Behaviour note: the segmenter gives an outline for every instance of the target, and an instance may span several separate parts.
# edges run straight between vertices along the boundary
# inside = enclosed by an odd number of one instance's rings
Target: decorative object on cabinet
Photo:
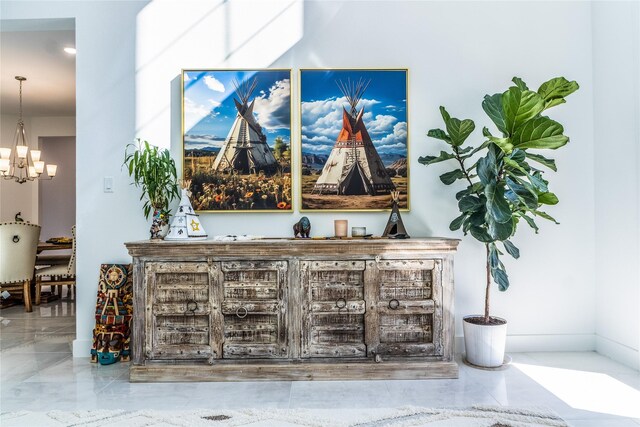
[[[181,192],[181,199],[175,215],[170,227],[169,232],[165,238],[167,240],[201,240],[207,238],[207,234],[194,211],[190,202],[188,194],[189,182],[185,182]]]
[[[348,220],[334,220],[334,236],[342,238],[343,237],[347,237],[348,235]]]
[[[127,166],[129,176],[133,178],[132,186],[140,187],[142,191],[141,200],[144,199],[143,211],[146,219],[153,212],[153,219],[150,231],[151,239],[162,239],[168,230],[169,205],[173,199],[180,196],[175,163],[170,154],[169,150],[150,145],[147,141],[137,139],[135,143],[128,144],[125,150],[125,159],[123,165]]]
[[[371,211],[388,209],[387,196],[391,191],[400,191],[400,207],[408,210],[408,166],[407,107],[408,69],[357,70],[353,69],[302,69],[300,73],[301,95],[301,174],[301,211],[317,210]]]
[[[550,215],[539,209],[544,205],[558,204],[558,197],[551,192],[540,165],[556,172],[555,161],[528,150],[558,149],[569,141],[561,124],[544,115],[548,109],[566,102],[564,98],[579,89],[578,84],[563,77],[554,78],[542,84],[537,91],[530,90],[522,79],[513,77],[513,85],[506,92],[485,96],[481,106],[502,135],[495,137],[487,127],[483,128],[484,143],[476,148],[463,144],[476,127],[471,119],[462,120],[451,117],[444,107],[439,107],[447,130],[431,129],[427,136],[444,141],[451,151],[441,151],[439,155],[420,157],[419,162],[426,165],[455,159],[456,168],[440,176],[440,180],[448,186],[459,180],[466,181],[467,187],[455,194],[461,214],[450,223],[450,230],[455,231],[462,227],[465,235],[469,233],[486,246],[485,315],[466,316],[463,321],[467,362],[484,367],[497,367],[503,363],[506,334],[506,320],[490,316],[490,289],[492,277],[502,292],[507,290],[509,282],[504,265],[499,258],[498,242],[502,243],[504,250],[517,260],[521,254],[510,240],[522,219],[538,233],[535,216],[557,223]],[[478,152],[484,155],[475,161],[474,157]]]
[[[228,212],[259,211],[292,212],[291,193],[291,89],[291,69],[263,69],[259,70],[182,70],[183,110],[183,178],[191,182],[191,201],[195,211]]]
[[[358,240],[268,239],[240,242],[188,241],[133,242],[125,244],[134,260],[134,305],[133,364],[130,368],[130,381],[223,381],[269,379],[307,380],[312,379],[405,379],[457,377],[458,368],[454,360],[453,256],[459,240],[427,238],[406,240]]]
[[[351,232],[352,237],[364,237],[367,235],[366,231],[366,227],[352,227]]]
[[[399,192],[394,191],[391,193],[392,203],[392,208],[391,213],[384,231],[382,237],[394,238],[401,239],[405,239],[410,237],[407,233],[403,223],[398,205],[399,196]]]
[[[130,348],[131,324],[133,316],[132,269],[131,264],[101,264],[95,316],[96,325],[93,331],[93,343],[91,351],[91,362],[106,365],[112,364],[118,361],[129,361],[131,353]]]
[[[309,219],[304,215],[293,227],[294,237],[309,238],[310,236],[311,224]]]

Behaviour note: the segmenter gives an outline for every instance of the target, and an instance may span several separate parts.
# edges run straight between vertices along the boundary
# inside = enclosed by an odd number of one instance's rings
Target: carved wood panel
[[[301,283],[305,294],[303,323],[302,328],[302,357],[308,358],[321,357],[366,357],[364,314],[366,309],[364,299],[364,279],[365,261],[302,261],[301,265],[302,279]]]
[[[376,330],[371,332],[370,353],[399,356],[428,356],[441,354],[441,332],[439,324],[441,320],[441,284],[440,280],[441,260],[382,260],[377,262],[368,262],[369,266],[375,270],[374,279],[376,283],[372,292],[368,295],[376,308],[375,322]]]
[[[184,262],[174,263],[152,262],[145,265],[145,273],[147,284],[147,296],[146,319],[150,329],[145,344],[147,356],[153,359],[212,359],[220,356],[216,348],[211,316],[213,303],[212,298],[209,268],[207,263]]]
[[[287,319],[287,261],[230,261],[221,263],[222,303],[221,308],[223,319],[224,340],[223,358],[282,358],[288,356]]]

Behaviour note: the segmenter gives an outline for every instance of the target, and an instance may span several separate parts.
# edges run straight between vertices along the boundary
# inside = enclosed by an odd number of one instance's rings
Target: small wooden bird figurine
[[[23,218],[21,216],[21,212],[19,212],[15,215],[14,219],[15,217],[15,222],[24,222]]]

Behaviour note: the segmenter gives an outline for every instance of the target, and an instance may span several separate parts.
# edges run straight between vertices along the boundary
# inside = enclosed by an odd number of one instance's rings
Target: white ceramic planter
[[[463,317],[463,328],[465,345],[466,359],[470,364],[490,368],[502,366],[504,359],[507,327],[507,323],[499,325],[479,325],[468,322],[466,319],[472,317],[480,317],[477,315]]]

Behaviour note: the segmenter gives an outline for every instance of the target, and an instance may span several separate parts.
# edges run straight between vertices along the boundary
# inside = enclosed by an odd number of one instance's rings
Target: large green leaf
[[[484,243],[488,243],[494,241],[484,228],[477,226],[470,226],[470,231],[473,237],[479,241]]]
[[[428,136],[433,138],[442,140],[450,144],[451,144],[451,140],[450,138],[443,130],[439,129],[432,129],[428,131]]]
[[[547,193],[539,194],[538,199],[539,203],[547,205],[554,205],[558,203],[559,201],[556,195],[555,194],[550,192],[545,192]]]
[[[468,220],[470,224],[470,225],[477,226],[481,226],[486,224],[486,220],[485,218],[486,210],[482,209],[470,215]]]
[[[428,165],[448,160],[456,158],[454,154],[448,153],[444,151],[441,151],[439,155],[440,156],[427,156],[419,157],[418,161],[422,164],[427,165]]]
[[[497,175],[497,169],[495,157],[490,150],[489,152],[485,157],[478,159],[476,170],[479,178],[483,185],[487,185],[496,181]]]
[[[508,240],[504,240],[503,243],[505,249],[514,259],[518,259],[520,257],[520,253],[518,248],[511,242]]]
[[[490,236],[495,240],[505,240],[511,237],[514,231],[514,223],[512,219],[502,223],[497,222],[490,216],[488,222],[488,231]]]
[[[508,155],[512,152],[514,147],[512,143],[511,142],[510,138],[500,138],[491,136],[487,138],[493,143],[499,147],[501,151]]]
[[[569,81],[563,77],[556,77],[542,84],[538,90],[538,94],[546,101],[551,101],[557,99],[561,99],[571,94],[579,89],[578,83],[574,81]],[[546,107],[550,109],[550,106]]]
[[[529,121],[520,127],[516,129],[512,137],[512,142],[515,147],[523,149],[556,149],[566,144],[570,139],[566,136],[562,134],[564,130],[561,124],[547,117],[539,117]]]
[[[510,87],[502,96],[502,101],[505,123],[505,127],[508,135],[513,135],[514,131],[528,121],[539,115],[544,109],[545,102],[542,97],[535,92],[527,90],[524,91],[517,87]]]
[[[528,189],[523,185],[517,182],[509,177],[507,177],[506,182],[508,186],[528,208],[532,209],[536,209],[538,206],[538,198],[536,194]]]
[[[504,195],[504,188],[500,185],[496,185],[494,182],[485,187],[485,195],[487,199],[486,205],[487,211],[497,223],[504,223],[511,220],[511,211],[508,203]]]
[[[526,157],[543,165],[554,171],[557,171],[557,166],[556,168],[555,160],[547,158],[541,155],[527,152]]]
[[[538,192],[539,193],[544,193],[548,192],[547,181],[543,179],[540,172],[536,172],[528,176],[531,183]]]
[[[516,86],[522,90],[527,90],[529,89],[526,84],[521,78],[517,77],[513,77],[512,80],[512,82],[516,84]]]
[[[530,227],[534,229],[536,234],[539,232],[539,229],[533,218],[530,217],[524,214],[522,214],[522,218],[527,222]]]
[[[556,223],[554,224],[559,224],[559,222],[557,221],[552,217],[548,214],[542,211],[533,211],[534,214],[550,221]]]
[[[482,208],[485,204],[483,200],[476,196],[466,196],[459,200],[458,206],[460,211],[467,213],[475,212]]]
[[[509,285],[509,281],[508,277],[506,273],[503,269],[497,268],[491,270],[491,274],[494,280],[498,285],[500,291],[505,291],[508,289]]]
[[[445,123],[451,144],[455,146],[461,146],[475,128],[475,123],[469,119],[462,120],[455,118],[451,118],[445,108],[441,106],[440,110]]]
[[[491,96],[486,94],[482,103],[482,107],[485,112],[490,118],[496,126],[500,131],[506,134],[507,132],[506,128],[502,102],[502,94],[498,93]]]
[[[456,218],[450,223],[449,227],[451,231],[455,231],[459,229],[462,225],[463,222],[466,217],[467,213],[463,213],[463,214]]]
[[[446,185],[450,185],[458,179],[460,179],[464,177],[464,173],[459,169],[455,169],[455,170],[448,172],[439,176],[440,180]]]

